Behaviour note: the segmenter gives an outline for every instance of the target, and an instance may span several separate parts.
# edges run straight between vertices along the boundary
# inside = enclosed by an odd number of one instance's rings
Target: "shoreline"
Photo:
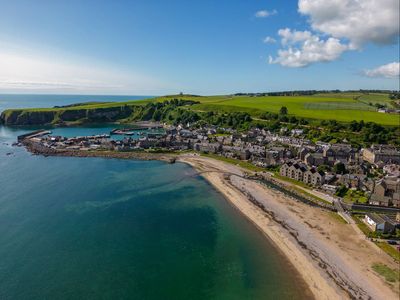
[[[316,299],[398,299],[399,291],[399,285],[392,288],[371,270],[371,266],[360,265],[360,260],[351,248],[343,251],[343,245],[338,247],[332,244],[338,240],[325,244],[326,232],[321,232],[321,226],[303,220],[302,214],[294,214],[290,211],[296,209],[304,210],[303,213],[321,215],[328,213],[319,208],[311,207],[296,201],[253,180],[246,179],[242,177],[245,171],[241,167],[210,158],[192,154],[133,152],[95,151],[45,151],[35,148],[35,144],[23,143],[27,150],[36,155],[72,157],[97,157],[123,159],[156,160],[172,163],[176,161],[190,165],[216,189],[223,195],[225,199],[245,217],[272,242],[276,249],[283,254],[303,279]],[[348,239],[347,243],[353,243],[362,242],[367,249],[366,253],[368,257],[391,266],[389,259],[383,253],[383,259],[378,257],[378,249],[369,245],[367,241],[358,236],[358,240]],[[344,226],[335,225],[342,231]]]
[[[43,147],[42,148],[39,144],[26,141],[21,142],[28,152],[34,155],[50,156],[73,157],[99,157],[104,158],[127,159],[150,160],[157,160],[166,162],[171,163],[175,162],[176,158],[179,156],[174,153],[158,152],[132,151],[123,152],[123,151],[118,152],[116,151],[104,151],[106,150],[98,151],[69,150],[55,150]]]
[[[273,202],[277,200],[294,202],[295,206],[299,206],[317,214],[323,214],[322,209],[311,207],[305,207],[305,204],[296,202],[277,192],[273,191],[255,182],[242,178],[242,171],[239,167],[226,165],[225,163],[198,156],[183,155],[179,157],[177,161],[188,164],[194,168],[237,209],[265,235],[296,269],[307,285],[316,299],[398,299],[398,286],[396,292],[392,289],[379,277],[370,270],[360,270],[358,262],[351,257],[341,257],[340,249],[325,244],[323,240],[317,246],[313,239],[318,240],[322,238],[315,235],[307,239],[303,238],[317,230],[312,225],[306,223],[300,216],[296,222],[289,222],[282,216],[295,217],[289,212],[292,208],[288,203],[277,205],[268,205],[267,202]],[[373,254],[377,255],[375,247],[367,250],[369,255]],[[261,203],[255,197],[266,197],[266,202]],[[384,257],[383,261],[388,263],[390,257]],[[249,185],[247,191],[242,187]],[[224,172],[231,174],[224,177]],[[300,226],[303,222],[307,225]],[[361,271],[368,271],[368,274]],[[368,245],[367,241],[362,241]]]
[[[186,158],[179,158],[178,161],[188,164],[196,170],[203,173],[200,175],[205,178],[216,190],[220,192],[229,204],[251,222],[271,243],[289,262],[297,271],[313,295],[315,299],[338,299],[341,295],[337,293],[330,287],[326,285],[324,281],[321,281],[316,285],[315,279],[319,277],[312,275],[319,275],[314,272],[304,272],[305,268],[310,271],[314,270],[307,265],[307,261],[304,256],[299,254],[296,247],[291,247],[291,245],[287,245],[279,232],[271,229],[270,226],[273,221],[265,217],[262,210],[255,207],[254,203],[251,203],[247,197],[237,189],[227,182],[227,180],[218,176],[213,176],[210,171],[205,171],[203,168],[204,165],[200,165],[189,158],[185,157]],[[241,175],[239,171],[237,175]]]

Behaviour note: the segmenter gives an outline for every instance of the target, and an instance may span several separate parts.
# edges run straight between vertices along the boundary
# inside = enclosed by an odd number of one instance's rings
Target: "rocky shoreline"
[[[172,153],[154,153],[143,151],[131,151],[127,152],[119,151],[93,150],[86,151],[80,150],[57,150],[45,147],[38,143],[32,142],[28,140],[24,140],[22,143],[30,153],[37,155],[50,156],[75,157],[97,157],[106,158],[127,159],[150,160],[155,160],[162,161],[170,163],[174,163],[177,156]]]

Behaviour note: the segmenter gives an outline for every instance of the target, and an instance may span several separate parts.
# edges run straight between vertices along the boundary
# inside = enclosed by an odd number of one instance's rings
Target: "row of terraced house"
[[[319,186],[323,184],[325,180],[325,176],[324,172],[318,170],[314,167],[309,167],[305,164],[299,161],[288,161],[281,166],[280,171],[280,175],[287,177],[315,186]]]

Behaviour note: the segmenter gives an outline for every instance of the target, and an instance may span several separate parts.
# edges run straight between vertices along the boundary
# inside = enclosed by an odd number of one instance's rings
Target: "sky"
[[[203,0],[199,1],[177,0],[132,0],[128,1],[76,0],[63,1],[55,0],[0,0],[0,93],[100,94],[127,95],[162,95],[182,92],[203,95],[292,90],[323,89],[399,89],[399,0]]]

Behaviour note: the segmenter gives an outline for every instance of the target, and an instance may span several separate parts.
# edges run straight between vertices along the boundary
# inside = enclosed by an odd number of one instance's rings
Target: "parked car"
[[[392,245],[398,245],[398,242],[394,240],[390,240],[386,242],[389,244]]]

